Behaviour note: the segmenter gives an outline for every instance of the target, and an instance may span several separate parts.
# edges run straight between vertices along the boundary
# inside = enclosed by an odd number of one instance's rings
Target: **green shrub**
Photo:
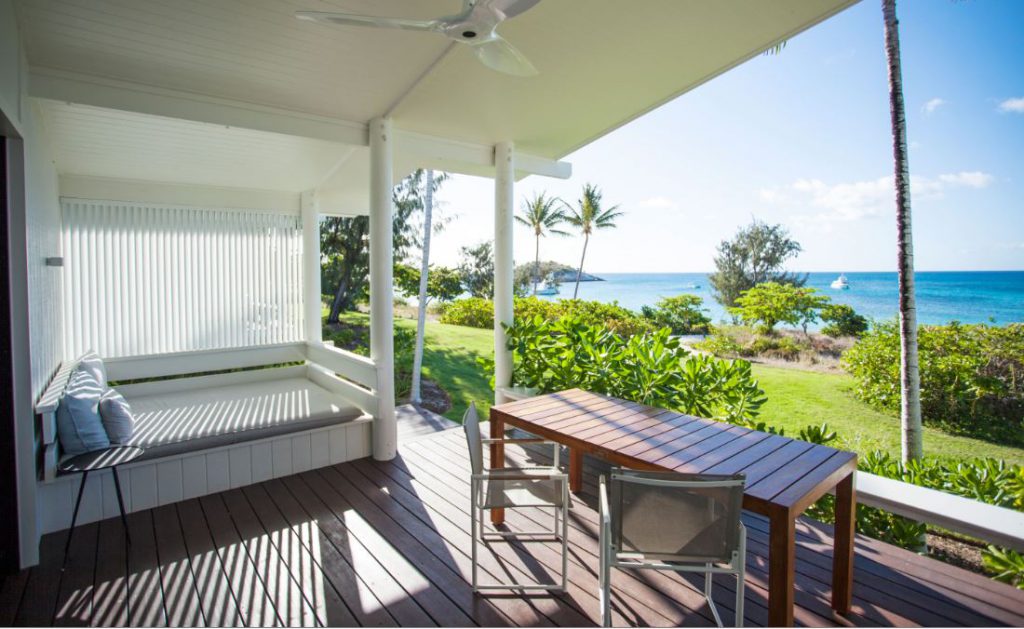
[[[604,326],[611,331],[627,337],[653,331],[651,323],[615,302],[610,304],[594,301],[572,300],[565,299],[555,301],[543,300],[535,297],[515,298],[514,309],[516,320],[531,320],[538,316],[546,320],[553,320],[566,316],[577,316],[587,323]],[[441,322],[450,324],[481,328],[489,328],[493,326],[493,301],[479,298],[465,298],[446,304],[442,312]]]
[[[779,337],[757,336],[748,345],[741,347],[740,353],[744,356],[762,356],[792,361],[799,359],[804,346],[791,337],[783,336]]]
[[[731,336],[717,331],[716,333],[704,339],[693,344],[693,347],[701,351],[707,352],[718,357],[732,357],[741,356],[742,348]]]
[[[657,327],[669,327],[674,334],[708,334],[711,326],[711,319],[705,314],[706,310],[702,308],[703,301],[699,296],[688,294],[664,298],[657,302],[654,307],[642,306],[642,316]]]
[[[1024,444],[1024,376],[1024,324],[1013,324],[1003,328],[984,325],[964,325],[954,322],[944,326],[921,326],[919,334],[919,351],[922,414],[924,422],[951,430],[1016,444]],[[878,324],[843,355],[844,366],[857,380],[856,397],[879,409],[898,414],[900,406],[900,336],[897,322],[891,321]]]
[[[572,314],[556,320],[547,320],[539,316],[531,320],[519,320],[508,329],[510,349],[514,350],[515,364],[513,380],[516,385],[534,387],[543,392],[559,391],[576,387],[650,405],[672,409],[695,415],[741,423],[753,421],[766,398],[752,376],[749,363],[742,361],[724,361],[701,355],[691,355],[666,328],[626,338],[599,324],[587,324],[580,315]]]
[[[396,400],[402,398],[411,391],[412,369],[416,335],[414,330],[400,327],[394,327],[395,391]],[[333,342],[335,346],[363,356],[370,356],[369,328],[364,325],[343,325],[336,328],[324,328],[325,340]]]
[[[806,333],[808,325],[817,320],[819,310],[829,304],[829,297],[818,294],[814,288],[765,281],[743,292],[736,300],[736,306],[728,309],[730,313],[739,318],[743,323],[757,327],[758,331],[764,334],[772,334],[776,325],[783,323],[795,326],[800,325]]]
[[[1011,549],[1003,549],[990,545],[982,553],[983,565],[992,575],[993,579],[1014,585],[1019,589],[1024,590],[1024,556]]]
[[[448,324],[459,325],[478,328],[493,328],[493,304],[491,300],[478,297],[471,297],[453,301],[443,305],[440,322]]]
[[[851,306],[844,304],[830,304],[823,307],[820,312],[820,319],[827,324],[821,330],[823,334],[831,337],[852,336],[857,337],[865,333],[869,326],[866,318],[858,314]]]

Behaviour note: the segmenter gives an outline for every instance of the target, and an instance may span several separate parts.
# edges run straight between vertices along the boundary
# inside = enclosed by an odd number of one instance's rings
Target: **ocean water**
[[[1024,271],[978,272],[918,272],[915,276],[919,323],[925,324],[941,324],[956,320],[966,323],[992,323],[1003,325],[1013,322],[1024,322]],[[644,305],[652,305],[662,297],[690,293],[702,297],[713,322],[725,319],[725,311],[713,298],[707,274],[702,273],[596,273],[606,281],[580,283],[579,298],[618,304],[637,311]],[[807,284],[832,298],[833,302],[851,305],[860,314],[876,319],[895,318],[898,311],[897,274],[893,272],[845,272],[850,286],[849,290],[835,290],[829,286],[840,274],[836,273],[810,273]],[[545,299],[567,298],[572,296],[573,283],[567,282],[560,287],[560,294]]]

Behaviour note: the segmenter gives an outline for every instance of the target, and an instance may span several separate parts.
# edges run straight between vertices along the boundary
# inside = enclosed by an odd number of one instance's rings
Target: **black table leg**
[[[73,516],[64,551],[64,556],[62,566],[62,571],[66,565],[69,551],[76,523],[81,500],[89,471],[83,471],[78,493],[73,512]]]
[[[117,468],[116,466],[111,469],[116,490],[120,514],[125,533],[127,543],[130,547],[131,542],[121,489]]]

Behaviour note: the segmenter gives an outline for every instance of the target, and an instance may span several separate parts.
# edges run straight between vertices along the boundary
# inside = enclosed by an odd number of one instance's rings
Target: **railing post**
[[[315,191],[310,190],[302,193],[300,197],[303,238],[303,297],[305,338],[308,343],[322,343],[322,319],[320,231],[318,207]]]
[[[494,300],[495,384],[495,403],[499,404],[505,401],[501,388],[511,386],[513,363],[512,353],[507,348],[506,335],[502,323],[512,325],[514,313],[513,215],[514,205],[514,150],[511,142],[503,142],[495,145],[495,208],[494,231]]]
[[[392,164],[392,132],[390,119],[376,118],[369,124],[370,156],[370,273],[371,357],[377,368],[377,383],[378,411],[373,430],[373,457],[378,460],[390,460],[397,455],[397,431],[394,394],[393,309],[393,222],[392,192],[393,185]]]

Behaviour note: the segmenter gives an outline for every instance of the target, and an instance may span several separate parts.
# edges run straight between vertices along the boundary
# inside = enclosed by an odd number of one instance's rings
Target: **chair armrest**
[[[555,442],[550,441],[539,438],[515,438],[511,439],[497,438],[490,438],[482,439],[482,443],[487,444],[497,443],[512,444],[554,444]]]
[[[526,468],[496,468],[488,470],[484,473],[471,475],[473,479],[481,480],[567,480],[567,474],[561,472],[549,467],[538,467],[532,468],[528,467]]]

